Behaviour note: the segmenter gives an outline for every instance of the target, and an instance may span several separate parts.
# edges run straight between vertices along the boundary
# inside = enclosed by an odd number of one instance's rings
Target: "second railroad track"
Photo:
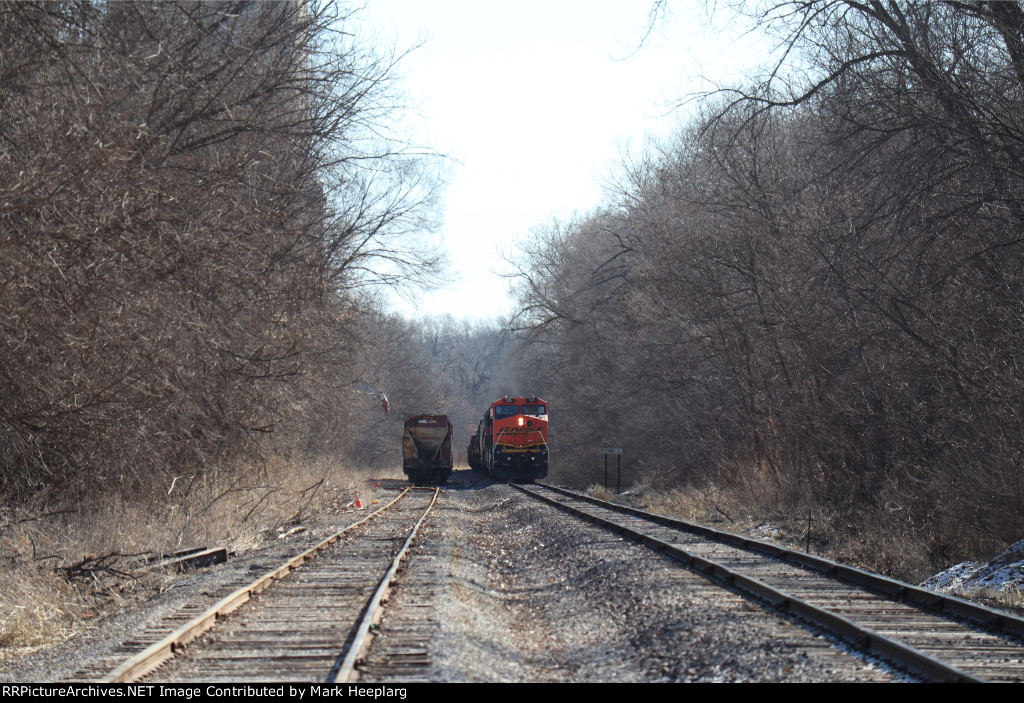
[[[148,675],[155,679],[180,682],[277,681],[346,682],[391,581],[418,530],[436,501],[438,490],[408,489],[380,510],[338,532],[259,579],[239,589],[108,673],[105,681],[132,681]]]
[[[662,551],[713,579],[749,594],[763,602],[817,624],[852,643],[856,647],[907,668],[928,679],[946,681],[1024,682],[1024,619],[815,556],[674,519],[629,508],[551,486],[541,484],[517,489]]]

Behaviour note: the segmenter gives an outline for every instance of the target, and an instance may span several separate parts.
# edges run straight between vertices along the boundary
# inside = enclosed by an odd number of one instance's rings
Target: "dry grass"
[[[724,469],[718,482],[675,488],[640,483],[622,496],[608,494],[608,499],[642,509],[698,523],[808,552],[838,561],[910,581],[919,582],[936,571],[926,560],[927,546],[920,531],[899,522],[899,516],[884,509],[861,509],[852,520],[849,511],[843,512],[824,508],[814,497],[814,491],[762,465],[738,464]],[[594,495],[605,495],[604,488],[594,487]]]
[[[998,589],[982,587],[978,588],[964,588],[955,590],[950,594],[960,597],[992,606],[1008,609],[1019,615],[1024,613],[1024,589],[1013,587]]]
[[[82,627],[85,620],[91,616],[86,601],[73,586],[55,575],[52,570],[25,565],[20,565],[12,569],[5,569],[0,577],[0,659],[4,652],[20,652],[71,636]]]
[[[765,491],[752,496],[749,487],[739,491],[712,486],[707,487],[660,490],[639,486],[622,495],[606,492],[602,487],[593,487],[593,494],[597,497],[644,510],[713,527],[717,529],[803,551],[875,571],[892,573],[892,564],[897,563],[920,570],[924,568],[907,552],[909,536],[883,532],[867,533],[850,528],[844,531],[834,518],[817,510],[812,510],[809,522],[806,510],[801,511],[792,507],[786,511],[766,500],[773,492]]]
[[[806,535],[806,514],[786,513],[770,506],[772,491],[765,490],[753,491],[746,489],[738,491],[710,484],[699,487],[664,488],[641,483],[631,488],[627,493],[619,495],[598,486],[592,488],[593,496],[647,511],[714,527],[718,529],[779,543],[789,547],[804,548]],[[812,523],[812,534],[818,526]]]
[[[650,488],[640,485],[620,495],[594,484],[589,491],[596,498],[713,527],[800,550],[807,550],[805,516],[786,519],[784,514],[764,502],[764,492],[752,499],[748,490],[731,491],[716,487],[673,489]],[[858,526],[825,515],[811,523],[811,551],[821,556],[881,573],[887,573],[911,582],[920,582],[938,570],[926,562],[926,548],[921,535],[900,530],[889,515],[877,511],[866,513]],[[1024,616],[1024,589],[1017,587],[998,589],[983,587],[968,587],[949,591],[953,595]],[[873,524],[874,529],[866,528],[864,523]]]
[[[358,489],[365,503],[377,497],[368,485],[369,473],[343,467],[332,461],[290,461],[274,458],[256,469],[217,473],[198,478],[185,476],[147,496],[131,500],[115,496],[28,505],[0,512],[0,657],[60,642],[101,619],[168,586],[174,575],[145,569],[144,555],[191,546],[225,547],[239,554],[277,541],[277,536],[293,525],[325,520],[347,510]]]
[[[763,466],[748,465],[727,467],[717,483],[674,488],[653,484],[636,484],[625,495],[615,495],[596,485],[592,489],[595,496],[643,509],[794,548],[913,583],[919,583],[953,563],[967,559],[985,561],[986,555],[978,549],[963,525],[938,525],[913,518],[905,507],[907,490],[897,482],[883,483],[869,501],[852,493],[843,500],[824,501],[815,497],[813,477],[800,484]],[[1019,608],[1022,604],[1019,592],[970,592],[962,595],[973,600],[991,601],[1003,607]]]

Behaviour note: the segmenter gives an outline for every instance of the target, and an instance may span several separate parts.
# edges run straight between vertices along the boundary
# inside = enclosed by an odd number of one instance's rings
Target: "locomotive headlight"
[[[521,415],[518,419],[518,424],[521,428],[522,427],[524,423],[524,419]]]

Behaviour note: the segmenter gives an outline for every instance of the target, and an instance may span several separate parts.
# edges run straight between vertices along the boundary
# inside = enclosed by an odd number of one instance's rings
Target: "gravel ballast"
[[[518,682],[827,681],[892,681],[894,674],[885,667],[850,653],[810,627],[803,627],[739,595],[722,588],[643,547],[538,502],[503,484],[447,491],[424,537],[424,543],[397,583],[365,663],[363,681],[398,681],[375,651],[389,652],[388,637],[402,638],[406,619],[422,616],[424,597],[432,599],[433,626],[427,647],[429,663],[416,677],[434,681]],[[406,615],[407,603],[416,606],[416,614]]]
[[[460,470],[443,494],[412,548],[410,558],[399,575],[361,666],[361,681],[512,682],[588,682],[893,681],[903,676],[800,624],[720,586],[643,547],[526,496],[508,485],[487,483]],[[179,578],[169,590],[62,645],[0,663],[0,680],[24,682],[95,678],[144,645],[141,641],[170,626],[181,612],[216,602],[248,576],[256,577],[327,533],[326,524],[275,547]],[[394,652],[406,652],[408,666],[396,668]]]

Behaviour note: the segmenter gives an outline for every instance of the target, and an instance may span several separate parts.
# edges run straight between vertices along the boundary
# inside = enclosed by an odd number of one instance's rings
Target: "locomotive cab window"
[[[496,418],[503,418],[513,416],[519,414],[519,405],[496,405],[494,408]]]
[[[545,406],[541,404],[536,405],[522,405],[522,414],[539,417],[547,415],[547,411]]]

